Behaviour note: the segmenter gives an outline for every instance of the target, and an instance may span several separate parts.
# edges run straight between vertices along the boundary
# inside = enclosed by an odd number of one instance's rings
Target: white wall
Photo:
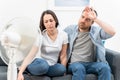
[[[49,9],[51,9],[47,6],[52,4],[48,4],[48,0],[0,0],[0,31],[2,27],[10,20],[15,17],[27,16],[34,19],[35,20],[37,27],[39,23],[40,16],[43,10]],[[93,1],[93,6],[98,12],[99,18],[105,21],[105,22],[109,23],[114,26],[117,32],[117,34],[112,38],[106,41],[105,45],[106,47],[120,52],[120,41],[119,43],[120,35],[119,37],[120,33],[120,18],[119,13],[120,15],[120,9],[119,0],[93,0],[94,2]],[[80,11],[72,10],[54,10],[58,17],[60,21],[60,25],[63,29],[64,28],[68,25],[73,24],[77,24],[78,20],[80,16]]]
[[[113,26],[115,27],[113,28],[115,28],[117,33],[116,34],[113,38],[107,40],[105,45],[106,47],[111,49],[114,50],[115,50],[120,52],[120,41],[119,43],[120,37],[120,6],[119,2],[120,2],[119,0],[95,0],[95,4],[94,5],[97,10],[99,13],[99,17],[106,22],[107,22]]]
[[[40,16],[44,9],[45,10],[47,7],[47,0],[0,0],[0,31],[2,26],[3,27],[7,22],[8,22],[12,19],[16,17],[22,17],[26,16],[31,18],[34,19],[38,27]]]

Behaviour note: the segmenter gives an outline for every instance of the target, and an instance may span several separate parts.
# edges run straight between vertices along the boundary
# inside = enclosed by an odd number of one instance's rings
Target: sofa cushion
[[[87,74],[86,76],[86,80],[97,80],[97,76],[93,74]]]
[[[50,78],[53,80],[72,80],[71,77],[72,79],[72,75],[64,75],[66,76],[62,76]]]
[[[0,66],[0,73],[8,72],[7,71],[7,66]]]
[[[53,77],[52,80],[72,80],[72,75],[68,75],[64,76],[58,77]],[[98,80],[96,75],[92,74],[87,74],[85,80]],[[111,76],[111,80],[114,80],[114,78],[112,74]]]
[[[92,74],[88,74],[87,73],[86,78],[85,80],[98,80],[96,75]],[[111,80],[114,80],[114,77],[111,73]]]
[[[3,72],[5,73],[0,73],[0,80],[7,80],[7,72]]]
[[[50,77],[46,76],[33,76],[26,74],[24,74],[24,80],[51,80]]]
[[[0,56],[0,66],[6,66],[6,65],[1,58]]]
[[[7,66],[0,66],[0,80],[7,80]]]

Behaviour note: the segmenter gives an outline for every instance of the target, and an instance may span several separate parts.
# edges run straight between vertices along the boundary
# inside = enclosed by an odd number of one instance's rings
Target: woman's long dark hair
[[[41,31],[41,32],[45,29],[46,29],[44,25],[44,23],[43,18],[45,14],[50,14],[54,19],[56,23],[55,27],[56,27],[60,24],[59,23],[58,19],[55,13],[51,10],[47,10],[43,12],[40,19],[40,23],[39,27]]]

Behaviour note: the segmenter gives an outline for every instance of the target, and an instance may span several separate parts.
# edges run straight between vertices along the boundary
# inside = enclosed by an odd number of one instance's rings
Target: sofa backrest
[[[0,66],[7,66],[3,61],[0,56]]]

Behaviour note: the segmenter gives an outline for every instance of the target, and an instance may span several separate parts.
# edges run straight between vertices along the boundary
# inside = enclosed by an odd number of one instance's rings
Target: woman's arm
[[[62,47],[62,49],[60,55],[60,60],[61,64],[63,64],[66,68],[67,60],[67,44],[63,44]]]
[[[35,56],[38,51],[39,47],[35,46],[33,46],[31,50],[27,56],[24,60],[20,68],[19,67],[18,80],[24,80],[20,78],[22,77],[21,76],[25,70],[28,65],[29,64],[30,64],[32,60]]]

